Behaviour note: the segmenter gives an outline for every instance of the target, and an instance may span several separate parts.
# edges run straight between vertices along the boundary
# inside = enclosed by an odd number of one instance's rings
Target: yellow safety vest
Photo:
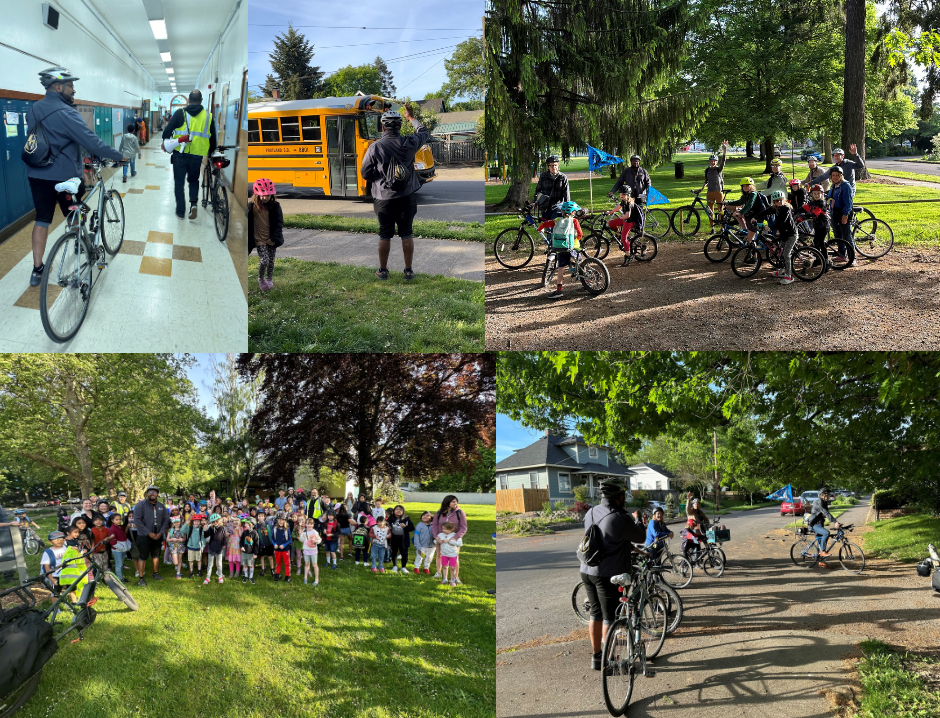
[[[122,517],[129,512],[131,508],[129,504],[122,504],[118,502],[114,504],[115,508],[115,512],[122,516]]]
[[[66,565],[60,570],[59,581],[59,585],[67,589],[82,574],[86,571],[85,561],[77,560]],[[62,558],[62,562],[79,557],[82,555],[78,549],[72,546],[67,546],[66,550]],[[87,576],[76,585],[71,590],[80,594],[87,580]]]
[[[204,156],[208,154],[210,143],[210,130],[212,114],[204,109],[194,117],[190,117],[184,108],[183,112],[186,126],[174,130],[174,137],[178,138],[180,136],[189,134],[190,142],[186,144],[184,149],[179,146],[173,151],[179,151],[183,153]]]

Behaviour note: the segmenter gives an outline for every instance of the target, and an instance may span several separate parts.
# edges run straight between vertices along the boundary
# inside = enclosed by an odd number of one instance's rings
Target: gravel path
[[[578,283],[566,282],[564,299],[550,301],[540,283],[544,257],[538,254],[524,269],[506,270],[489,254],[486,259],[486,350],[584,349],[714,350],[843,350],[940,349],[940,254],[937,250],[893,249],[887,256],[840,272],[831,271],[813,283],[778,284],[765,264],[753,279],[741,279],[732,273],[729,262],[710,264],[702,253],[703,241],[661,243],[657,257],[650,263],[619,267],[623,254],[612,251],[605,261],[611,275],[611,286],[603,296],[590,297]]]

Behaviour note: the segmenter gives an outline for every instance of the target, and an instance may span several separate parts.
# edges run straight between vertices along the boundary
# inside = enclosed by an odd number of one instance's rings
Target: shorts
[[[64,216],[68,215],[68,207],[75,201],[67,199],[66,194],[57,192],[54,187],[62,180],[51,180],[29,177],[28,180],[32,194],[34,206],[36,211],[35,225],[41,227],[49,227],[54,217],[56,204],[60,207]],[[78,192],[74,197],[80,200],[85,192],[85,185],[81,184]]]
[[[202,557],[202,550],[200,549],[192,550],[194,549],[187,549],[187,557],[189,561],[194,562],[199,562]]]
[[[457,564],[457,556],[441,556],[441,567],[443,568],[452,567],[456,568]]]
[[[250,553],[242,552],[240,556],[242,565],[250,568],[254,566],[255,560],[255,554]]]
[[[274,557],[274,550],[273,545],[263,545],[259,547],[259,551],[258,555],[262,557]]]
[[[411,238],[413,234],[412,226],[414,217],[417,211],[417,202],[415,193],[406,196],[382,200],[378,199],[374,200],[373,208],[379,222],[379,239],[391,240],[396,232],[396,225],[399,236],[403,239]]]
[[[153,558],[157,558],[161,555],[163,548],[163,541],[162,537],[158,539],[151,539],[148,534],[139,534],[136,539],[136,543],[139,553],[139,560],[146,560],[148,557]]]
[[[340,534],[343,535],[347,536],[351,536],[352,532],[352,528],[341,528],[340,530]]]
[[[571,261],[571,252],[562,250],[564,251],[556,251],[556,266],[559,268],[564,267],[570,265]]]
[[[323,543],[324,551],[329,552],[335,552],[338,550],[337,547],[338,542],[334,539],[335,540],[325,540]]]
[[[591,620],[602,620],[605,625],[611,625],[616,617],[616,610],[619,603],[620,592],[610,581],[610,577],[594,576],[588,575],[582,572],[581,576],[587,597],[591,604],[590,613]]]

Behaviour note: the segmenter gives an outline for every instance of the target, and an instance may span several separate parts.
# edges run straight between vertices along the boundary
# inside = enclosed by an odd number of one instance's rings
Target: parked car
[[[44,504],[37,502],[28,502],[30,503],[25,503],[23,504],[23,508],[38,508],[44,505]]]
[[[799,497],[802,501],[804,505],[810,508],[814,501],[818,499],[819,493],[818,491],[804,491]]]
[[[82,503],[82,499],[78,497],[74,497],[70,499],[69,499],[64,502],[66,504],[80,504]]]
[[[817,150],[810,148],[806,148],[801,152],[800,157],[801,161],[806,161],[811,156],[816,158],[817,162],[821,162],[822,158],[821,154]]]
[[[56,499],[52,499],[54,500],[48,500],[45,502],[45,506],[56,506],[60,505],[60,501]]]
[[[805,506],[799,497],[795,497],[792,502],[788,501],[783,501],[780,508],[781,516],[792,515],[804,515],[805,511]]]

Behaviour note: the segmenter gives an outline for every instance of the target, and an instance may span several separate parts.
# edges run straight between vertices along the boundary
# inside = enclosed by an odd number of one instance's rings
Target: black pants
[[[191,205],[195,205],[198,201],[199,193],[199,176],[203,158],[199,155],[184,154],[179,152],[174,152],[172,158],[177,215],[183,215],[185,211],[184,183],[188,183],[189,189],[189,200]]]
[[[827,217],[822,215],[816,217],[814,223],[814,247],[825,257],[827,256],[826,243],[828,236],[830,227]]]
[[[611,625],[615,619],[620,594],[616,587],[610,581],[611,576],[591,576],[581,572],[581,578],[584,584],[585,591],[591,605],[590,616],[591,620],[603,620],[604,625]]]
[[[408,561],[408,547],[404,545],[404,536],[398,536],[392,535],[390,545],[390,561],[394,562],[397,556],[402,556],[402,566],[404,567]]]
[[[55,209],[57,203],[66,218],[69,213],[68,207],[81,199],[85,192],[85,185],[81,183],[78,191],[72,199],[68,199],[66,193],[60,193],[55,190],[55,185],[64,180],[51,180],[28,177],[29,184],[36,213],[35,222],[36,226],[49,227],[54,217]]]
[[[413,234],[412,226],[414,217],[417,211],[416,195],[413,193],[407,196],[384,200],[375,199],[373,208],[379,222],[379,239],[390,240],[395,236],[397,226],[398,235],[403,239],[411,238]]]

